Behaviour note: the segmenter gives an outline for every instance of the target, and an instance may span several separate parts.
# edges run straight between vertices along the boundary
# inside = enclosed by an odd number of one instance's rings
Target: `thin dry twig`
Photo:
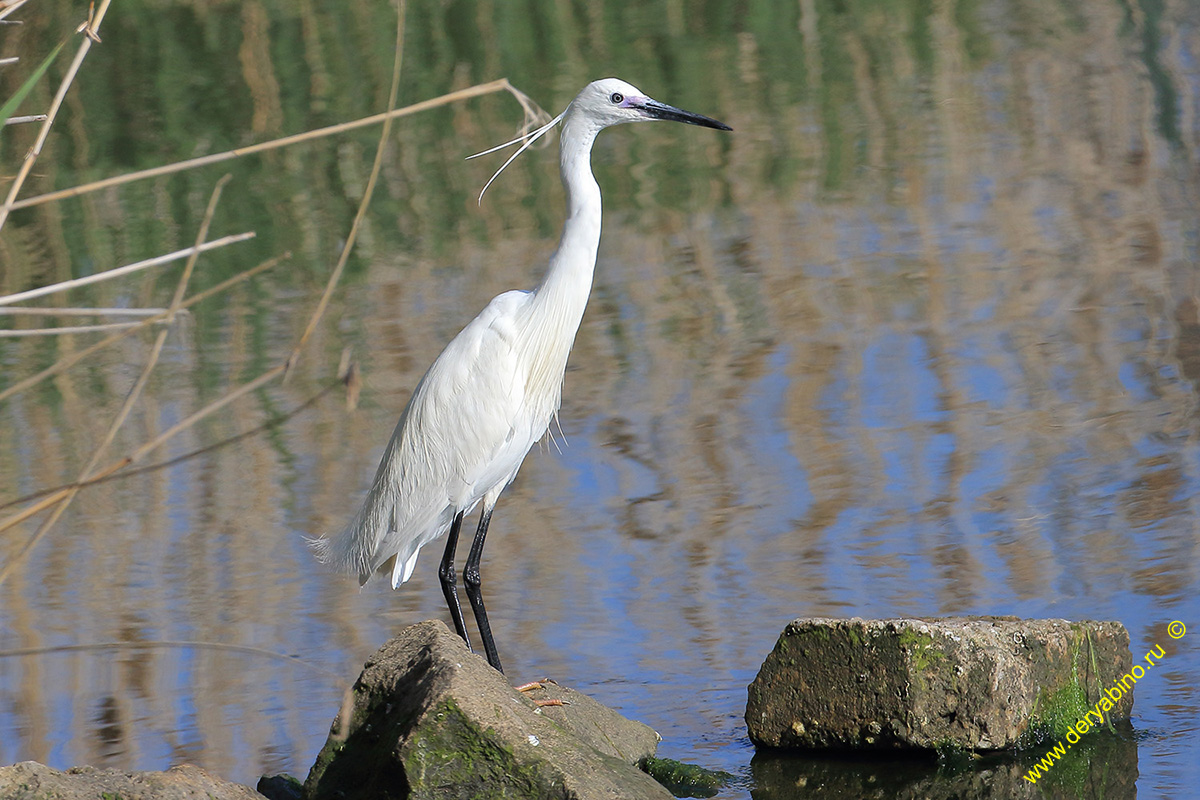
[[[83,40],[54,97],[44,122],[34,145],[26,156],[11,187],[4,205],[0,207],[0,228],[3,228],[12,208],[12,204],[21,189],[45,143],[64,98],[94,41],[99,41],[96,33],[102,22],[111,0],[101,0],[100,7],[90,14],[85,26],[88,34]]]
[[[87,334],[130,328],[140,326],[140,322],[116,322],[110,323],[74,326],[56,326],[39,328],[0,330],[0,338],[27,338],[43,336]]]
[[[0,307],[0,316],[46,316],[63,317],[70,316],[137,317],[152,316],[166,313],[166,309],[160,308],[137,308],[119,307],[103,308],[81,307]]]
[[[149,268],[169,263],[186,257],[193,258],[199,253],[255,238],[255,232],[250,231],[228,236],[124,266],[118,267],[81,278],[69,280],[5,296],[0,296],[0,305],[7,305],[111,279]]]
[[[113,473],[106,473],[101,477],[93,476],[84,481],[45,488],[36,492],[1,503],[0,510],[31,503],[47,496],[57,494],[61,497],[66,491],[124,479],[172,467],[197,457],[211,453],[263,432],[280,426],[314,405],[332,391],[340,386],[350,387],[352,372],[347,372],[289,411],[277,415],[258,425],[200,448],[195,449],[163,461]]]
[[[138,327],[128,329],[112,335],[62,359],[42,371],[20,381],[0,392],[0,402],[48,378],[67,370],[83,359],[143,328],[167,318],[172,313],[168,310],[143,320]],[[290,251],[279,256],[269,259],[250,269],[232,277],[191,297],[182,304],[176,313],[220,293],[233,286],[277,265],[291,256]],[[4,530],[5,525],[0,525],[0,531]]]
[[[356,241],[359,229],[368,209],[381,169],[390,134],[392,119],[388,117],[384,120],[371,172],[354,219],[336,265],[327,282],[326,287],[303,333],[287,360],[286,367],[288,373],[295,366],[305,345],[321,319],[344,270],[350,253]],[[392,78],[386,114],[393,110],[397,99],[403,53],[403,36],[405,23],[406,3],[402,0],[398,5],[398,14],[395,51]]]
[[[163,328],[157,336],[143,369],[117,415],[110,424],[104,436],[76,481],[83,482],[90,476],[101,460],[138,400],[156,365],[170,328]],[[14,569],[54,525],[81,489],[73,488],[68,490],[35,532],[0,571],[0,585],[4,582]],[[215,186],[196,238],[195,248],[204,242],[222,192],[232,176],[227,174],[220,179]],[[194,249],[178,281],[166,319],[170,322],[181,303],[200,251]]]
[[[66,501],[86,485],[126,475],[120,471],[133,464],[174,436],[248,393],[260,388],[292,367],[320,319],[337,284],[373,193],[380,169],[392,119],[472,97],[501,90],[511,91],[528,111],[527,98],[503,79],[474,87],[400,109],[393,109],[397,94],[401,63],[405,5],[401,1],[398,15],[396,56],[388,111],[368,118],[250,147],[106,180],[13,203],[11,196],[3,211],[86,193],[103,187],[182,170],[384,121],[373,169],[345,246],[318,305],[298,343],[286,360],[206,406],[121,458],[98,470],[92,463],[76,483],[55,492],[34,505],[0,522],[0,533],[47,508],[59,504],[44,528],[53,524]],[[84,357],[130,333],[126,331],[107,338],[0,393],[0,400],[72,365]],[[286,256],[280,256],[181,303],[182,289],[177,290],[170,309],[143,321],[141,325],[152,324],[208,296],[273,265]],[[41,531],[0,573],[0,583],[4,580],[13,565],[36,541]],[[354,382],[354,369],[347,369],[346,380]]]
[[[95,470],[95,464],[90,464],[76,483],[105,478],[134,463],[169,439],[242,396],[253,391],[286,372],[295,361],[320,318],[341,273],[374,189],[381,166],[390,126],[385,123],[377,150],[373,170],[345,247],[315,311],[299,343],[285,362],[272,368],[181,421],[131,453],[99,470]],[[1,584],[14,564],[20,560],[58,517],[65,505],[81,488],[73,487],[52,494],[38,503],[0,522],[0,533],[51,506],[59,504],[30,541],[0,572]],[[401,2],[397,27],[397,49],[393,72],[393,80],[389,98],[389,107],[393,106],[398,92],[405,5]],[[177,290],[172,306],[164,316],[168,317],[178,307],[185,305],[179,302],[181,291]],[[0,400],[13,391],[22,388],[19,384],[0,394]],[[152,317],[141,324],[147,324],[159,317]],[[184,279],[190,274],[190,268],[185,270]]]
[[[96,18],[96,12],[94,0],[89,3],[89,11],[87,20],[76,29],[76,33],[82,33],[93,42],[100,43],[102,40],[96,32],[96,25],[98,24]]]
[[[107,477],[136,462],[174,436],[244,395],[257,389],[285,372],[293,362],[300,348],[296,348],[285,362],[274,367],[189,416],[151,440],[145,443],[129,455],[92,474],[93,481]],[[0,522],[0,533],[51,505],[60,497],[71,490],[66,489],[47,498],[34,506]],[[393,74],[393,84],[389,102],[394,102],[398,87],[401,52],[398,48]],[[365,212],[365,203],[369,200],[374,184],[373,179],[368,184],[356,223]],[[379,155],[386,144],[386,130],[377,151],[376,167],[371,178],[376,179],[380,162]],[[402,41],[404,11],[403,1],[400,6],[397,37]],[[352,382],[356,376],[352,366],[345,371],[346,380]],[[337,283],[331,275],[323,300]],[[313,319],[319,319],[320,306]],[[348,250],[343,250],[343,263]],[[0,583],[4,574],[0,573]]]
[[[0,3],[0,20],[4,19],[24,5],[29,0],[10,0],[6,3]]]
[[[87,481],[77,482],[84,486],[97,482],[136,462],[175,435],[245,394],[259,387],[283,372],[285,366],[281,364],[196,412],[132,453],[114,461],[102,469],[92,471]],[[192,297],[183,303],[180,308],[195,304],[277,264],[290,256],[289,252],[274,258]],[[51,495],[40,502],[0,521],[1,533],[48,508],[63,499],[69,491],[65,489]],[[129,334],[125,330],[69,358],[61,361],[33,378],[39,380],[51,371],[62,371],[101,347]],[[30,378],[0,394],[0,401],[9,393],[26,388]],[[152,318],[141,323],[145,325],[154,322],[158,318]],[[161,317],[166,318],[171,312],[167,311]]]
[[[31,115],[11,117],[5,119],[3,123],[5,126],[9,125],[33,122],[43,121],[47,118],[45,114],[37,114],[35,115]]]
[[[243,396],[262,387],[281,374],[285,368],[285,364],[279,364],[242,385],[177,423],[156,437],[137,448],[128,458],[128,463],[135,463],[171,438]]]
[[[3,213],[66,198],[76,197],[102,189],[148,178],[165,175],[222,162],[248,155],[312,140],[381,123],[464,100],[502,91],[509,91],[520,102],[523,95],[505,79],[498,79],[390,111],[257,144],[113,177],[16,201],[10,197],[0,209]]]

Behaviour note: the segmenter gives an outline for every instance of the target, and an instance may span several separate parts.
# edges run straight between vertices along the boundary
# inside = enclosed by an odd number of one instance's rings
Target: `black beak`
[[[731,127],[719,121],[706,116],[687,111],[647,98],[636,106],[652,119],[674,121],[722,130],[731,131]]]

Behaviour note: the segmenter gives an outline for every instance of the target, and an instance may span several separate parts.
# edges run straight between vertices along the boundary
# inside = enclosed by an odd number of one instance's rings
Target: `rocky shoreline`
[[[517,690],[439,621],[413,625],[389,641],[366,663],[304,782],[287,776],[264,777],[255,789],[223,780],[189,764],[158,772],[130,773],[84,766],[60,771],[31,761],[0,768],[0,798],[82,800],[200,799],[225,800],[354,800],[358,798],[617,798],[661,800],[675,796],[713,796],[731,776],[654,757],[660,737],[649,726],[628,719],[583,694],[549,680]],[[1008,776],[1017,797],[1036,788],[1023,782],[1019,757],[994,758],[1057,739],[1094,715],[1108,726],[1127,723],[1132,707],[1132,691],[1106,704],[1102,691],[1131,670],[1128,632],[1118,623],[983,617],[879,620],[796,619],[786,627],[749,689],[746,716],[749,737],[764,755],[788,750],[809,753],[926,753],[944,760],[959,754],[994,760],[986,766]],[[794,788],[818,762],[756,760],[754,775],[785,774]]]

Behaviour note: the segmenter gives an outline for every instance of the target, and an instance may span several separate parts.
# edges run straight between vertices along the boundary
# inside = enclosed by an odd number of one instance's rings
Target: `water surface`
[[[674,3],[504,6],[470,1],[408,9],[402,104],[504,75],[555,114],[588,79],[616,73],[660,99],[730,122],[733,135],[681,126],[629,126],[602,134],[593,159],[605,197],[605,228],[591,302],[570,361],[557,440],[536,448],[496,510],[484,562],[485,595],[503,660],[515,680],[551,675],[658,729],[664,755],[734,772],[739,781],[720,797],[783,797],[776,780],[857,796],[876,767],[820,762],[799,781],[794,764],[755,760],[742,721],[747,685],[787,621],[796,616],[989,614],[1121,620],[1130,630],[1134,658],[1160,644],[1169,655],[1136,689],[1134,771],[1110,795],[1180,796],[1197,783],[1200,664],[1192,638],[1168,639],[1172,619],[1200,629],[1197,510],[1200,475],[1200,246],[1200,12],[1187,1],[1030,6],[1005,0],[877,4],[805,1],[795,4]],[[345,278],[296,371],[189,429],[143,460],[161,464],[293,411],[333,382],[345,347],[361,367],[364,388],[356,411],[335,391],[266,433],[82,493],[28,554],[15,561],[40,517],[0,535],[0,562],[17,564],[0,587],[0,759],[158,770],[185,760],[248,784],[264,773],[305,774],[360,663],[403,625],[444,616],[433,546],[401,592],[322,571],[302,538],[339,528],[353,514],[409,393],[443,345],[498,291],[533,286],[556,240],[563,202],[553,149],[530,151],[475,205],[494,162],[461,158],[511,137],[522,115],[512,98],[496,95],[397,122],[377,193]],[[371,129],[17,212],[0,232],[0,293],[16,292],[190,245],[215,180],[232,172],[210,235],[255,231],[256,239],[200,258],[194,291],[290,250],[291,260],[209,302],[173,329],[142,398],[109,450],[115,459],[284,359],[307,324],[363,192],[379,130]],[[23,196],[368,115],[385,105],[396,19],[386,2],[250,3],[115,3]],[[87,464],[147,358],[154,336],[146,332],[0,404],[0,502],[73,480]],[[56,305],[166,305],[179,265],[51,298]],[[20,29],[0,29],[0,51],[34,62],[80,20],[67,2],[43,2]],[[0,391],[99,337],[0,339]],[[9,176],[35,135],[26,127],[0,137],[0,157]],[[921,764],[897,793],[951,779]],[[40,327],[42,319],[0,316],[0,328]],[[22,72],[1,69],[0,96],[14,92]]]

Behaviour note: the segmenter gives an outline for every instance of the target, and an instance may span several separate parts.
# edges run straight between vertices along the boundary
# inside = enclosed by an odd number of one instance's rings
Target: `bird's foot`
[[[544,684],[548,683],[558,686],[557,682],[549,677],[534,681],[514,687],[517,692],[528,692],[533,690],[545,688]]]
[[[550,678],[544,678],[539,681],[533,681],[520,686],[514,687],[516,691],[526,693],[540,689],[544,689],[547,683],[557,686],[558,684]],[[569,702],[561,699],[554,698],[548,699],[533,700],[536,706],[540,707],[564,706],[569,704]]]

